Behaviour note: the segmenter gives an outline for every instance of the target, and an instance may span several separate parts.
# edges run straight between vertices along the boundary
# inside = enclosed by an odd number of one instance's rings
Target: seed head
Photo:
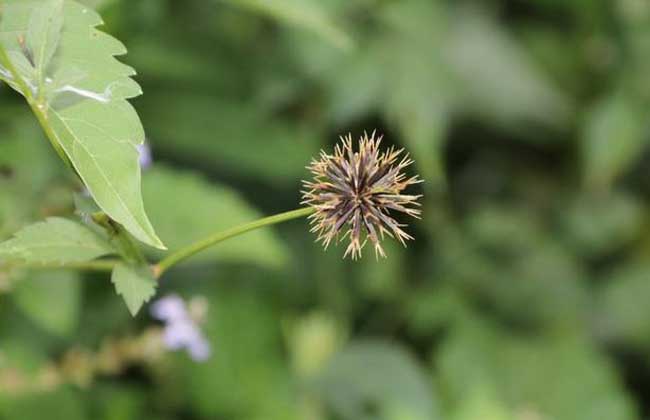
[[[376,138],[374,130],[370,137],[366,133],[360,138],[357,152],[353,147],[351,134],[341,138],[341,143],[335,146],[333,156],[321,151],[319,160],[314,159],[308,167],[314,177],[312,181],[303,181],[305,189],[302,193],[303,203],[313,207],[316,212],[309,217],[312,227],[311,232],[318,234],[317,241],[321,242],[326,250],[332,241],[337,242],[350,238],[344,256],[351,255],[353,259],[360,258],[362,250],[368,240],[372,243],[377,257],[387,257],[381,244],[385,235],[395,238],[405,246],[405,241],[414,239],[402,229],[405,225],[398,222],[391,216],[391,212],[396,212],[419,218],[421,211],[417,209],[420,205],[417,201],[422,195],[405,195],[401,193],[410,185],[422,182],[417,175],[409,178],[401,171],[413,163],[407,154],[403,154],[403,149],[396,150],[392,147],[382,152],[379,148],[383,135]]]

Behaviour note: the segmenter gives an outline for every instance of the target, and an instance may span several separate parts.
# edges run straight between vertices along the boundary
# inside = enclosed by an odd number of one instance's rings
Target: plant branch
[[[311,208],[307,207],[270,216],[237,226],[214,234],[169,255],[156,264],[151,267],[155,277],[158,279],[170,268],[211,247],[224,241],[257,229],[310,215],[315,211]],[[118,259],[106,259],[85,262],[65,263],[48,263],[44,264],[38,263],[16,264],[0,264],[0,269],[23,268],[39,270],[56,269],[66,269],[82,271],[101,272],[110,272],[116,265],[122,261]]]
[[[225,230],[214,234],[169,255],[153,267],[154,274],[156,278],[160,278],[164,273],[172,267],[197,254],[221,242],[248,232],[260,228],[307,216],[315,211],[311,208],[307,207],[271,216]]]

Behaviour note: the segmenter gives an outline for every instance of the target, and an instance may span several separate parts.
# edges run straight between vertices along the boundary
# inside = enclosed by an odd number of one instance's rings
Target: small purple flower
[[[150,147],[147,143],[143,143],[139,145],[138,144],[137,149],[139,153],[139,163],[142,169],[146,169],[151,166],[153,162],[152,152]]]
[[[193,360],[198,361],[205,361],[210,357],[211,351],[210,345],[189,313],[185,302],[177,295],[173,294],[164,297],[153,303],[150,310],[153,317],[165,323],[163,338],[166,347],[171,350],[175,350],[186,349]]]

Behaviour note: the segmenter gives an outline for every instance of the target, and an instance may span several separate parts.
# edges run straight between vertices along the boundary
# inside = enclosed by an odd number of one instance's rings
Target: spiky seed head
[[[362,250],[368,241],[372,243],[377,257],[387,257],[381,244],[385,235],[395,238],[404,245],[406,240],[413,240],[411,236],[402,229],[405,225],[401,224],[392,217],[391,213],[402,213],[419,219],[420,213],[418,200],[422,195],[407,195],[402,193],[408,186],[422,182],[418,176],[408,177],[403,173],[404,169],[413,163],[403,149],[389,148],[383,151],[379,149],[383,135],[376,138],[374,130],[370,136],[366,133],[359,139],[357,151],[354,150],[351,134],[340,137],[341,143],[336,145],[333,156],[322,151],[318,160],[314,159],[308,167],[314,177],[312,181],[303,181],[302,203],[313,207],[316,211],[310,216],[311,232],[317,233],[317,241],[321,242],[326,249],[331,243],[350,239],[343,258],[350,254],[353,259],[361,258]]]

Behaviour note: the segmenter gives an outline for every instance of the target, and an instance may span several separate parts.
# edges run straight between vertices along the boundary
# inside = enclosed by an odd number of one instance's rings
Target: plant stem
[[[186,247],[166,257],[153,267],[154,275],[158,278],[173,266],[201,252],[206,249],[226,240],[240,235],[256,229],[307,216],[313,213],[314,209],[308,207],[282,213],[264,218],[219,232]]]
[[[170,255],[151,267],[156,279],[160,278],[163,274],[172,267],[201,252],[208,248],[226,240],[257,229],[295,219],[307,216],[313,213],[314,209],[307,207],[278,214],[240,225],[212,235],[206,238],[188,246]],[[85,262],[57,263],[44,263],[10,264],[0,265],[0,269],[22,268],[39,270],[56,269],[65,269],[82,271],[109,272],[123,260],[113,259],[105,259]]]

